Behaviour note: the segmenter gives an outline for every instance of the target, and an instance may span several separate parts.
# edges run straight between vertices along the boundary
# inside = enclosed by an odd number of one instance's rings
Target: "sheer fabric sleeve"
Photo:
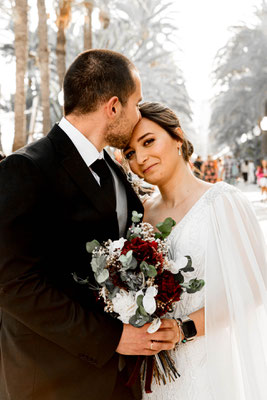
[[[267,325],[267,261],[265,241],[254,212],[250,205],[241,192],[235,190],[226,192],[222,195],[218,196],[210,202],[208,238],[206,252],[206,297],[205,301],[206,323],[206,338],[209,374],[215,400],[267,400],[267,353],[266,349]]]

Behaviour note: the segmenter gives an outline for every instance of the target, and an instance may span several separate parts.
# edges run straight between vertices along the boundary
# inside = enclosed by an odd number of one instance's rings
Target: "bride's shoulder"
[[[239,189],[232,185],[228,184],[225,182],[221,181],[214,184],[207,190],[205,198],[208,203],[212,203],[220,198],[221,198],[225,196],[230,196],[242,193]]]

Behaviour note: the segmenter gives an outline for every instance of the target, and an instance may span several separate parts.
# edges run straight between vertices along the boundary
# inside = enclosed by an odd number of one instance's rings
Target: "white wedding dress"
[[[266,287],[267,277],[266,246],[255,215],[247,201],[239,190],[223,182],[214,185],[201,197],[184,217],[173,229],[169,237],[170,253],[174,261],[181,255],[191,255],[194,272],[184,274],[187,281],[195,277],[205,279],[205,286],[201,291],[193,294],[184,293],[180,302],[177,303],[174,313],[176,317],[187,315],[205,306],[205,316],[206,336],[198,337],[193,341],[182,344],[172,354],[181,377],[165,385],[157,385],[153,379],[151,394],[143,393],[143,399],[164,400],[267,400],[267,358],[264,348],[267,336],[266,325],[267,314]]]

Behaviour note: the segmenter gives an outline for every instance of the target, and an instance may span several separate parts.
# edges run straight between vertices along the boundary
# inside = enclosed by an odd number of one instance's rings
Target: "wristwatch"
[[[187,316],[186,316],[177,319],[181,322],[181,327],[185,338],[181,341],[184,342],[185,344],[185,342],[193,340],[197,334],[196,326],[195,325],[194,321]]]

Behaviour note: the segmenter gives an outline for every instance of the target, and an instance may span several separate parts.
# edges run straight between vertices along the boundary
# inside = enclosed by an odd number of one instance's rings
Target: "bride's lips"
[[[142,171],[143,173],[144,174],[145,174],[150,171],[153,167],[157,165],[157,163],[153,164]]]

